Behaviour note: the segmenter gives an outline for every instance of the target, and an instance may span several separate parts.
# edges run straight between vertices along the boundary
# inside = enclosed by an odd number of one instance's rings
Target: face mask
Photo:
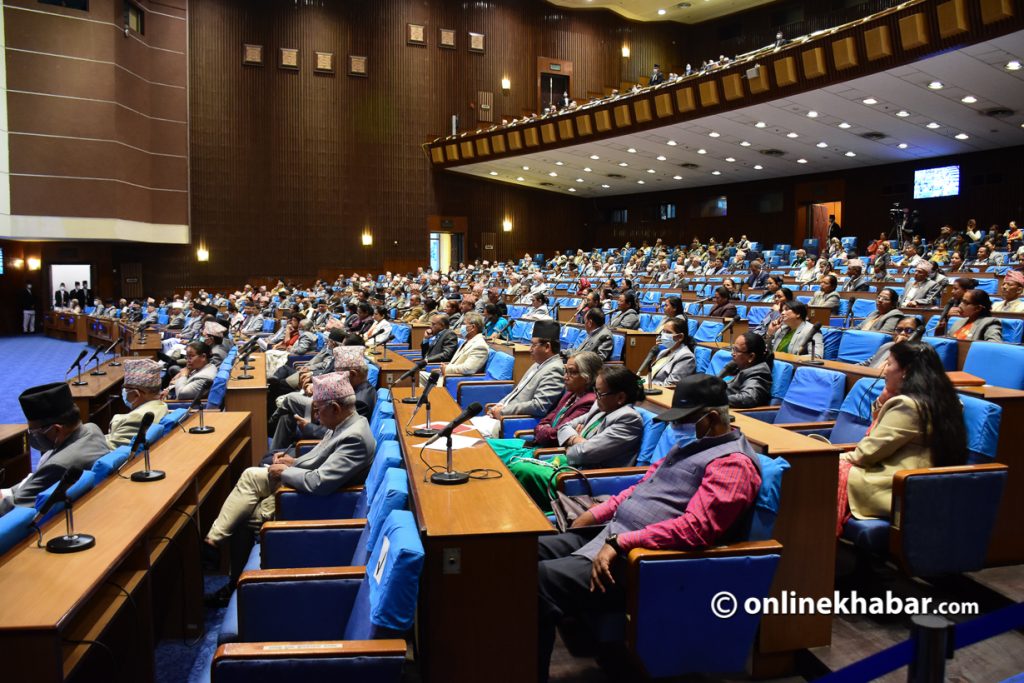
[[[667,427],[671,432],[671,437],[672,443],[681,448],[696,440],[695,427],[693,423],[672,423]]]
[[[128,390],[123,388],[122,387],[121,393],[121,397],[124,404],[129,407],[133,407],[128,397]]]
[[[53,440],[46,436],[45,433],[49,428],[45,428],[38,431],[29,433],[29,438],[30,446],[38,451],[42,454],[50,451],[54,449],[56,445]]]
[[[459,336],[463,336],[463,338],[466,334],[466,327],[465,325],[461,325],[458,332],[459,332]]]
[[[672,346],[675,344],[674,335],[671,333],[662,332],[659,339],[659,344],[665,346]]]

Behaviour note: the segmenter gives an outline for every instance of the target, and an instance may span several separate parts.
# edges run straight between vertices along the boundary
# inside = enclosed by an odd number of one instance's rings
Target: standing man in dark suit
[[[658,85],[665,82],[665,75],[661,72],[659,64],[654,64],[648,85],[653,86]]]
[[[83,309],[87,305],[91,302],[92,298],[92,292],[89,287],[87,281],[82,281],[81,286],[80,293],[83,297],[78,301]]]
[[[38,298],[33,291],[31,282],[27,282],[24,289],[19,292],[19,302],[20,308],[23,312],[23,333],[30,334],[35,332],[35,321],[36,311],[38,307]]]
[[[835,215],[830,214],[828,218],[829,218],[829,223],[827,227],[827,233],[830,240],[833,236],[837,236],[841,231],[841,226],[837,223],[835,219]]]
[[[66,289],[65,283],[61,282],[58,289],[54,294],[54,309],[66,308],[69,304],[71,297],[69,293]]]
[[[77,300],[80,306],[84,305],[83,302],[83,291],[81,288],[81,282],[76,281],[73,288],[70,293],[70,300]]]

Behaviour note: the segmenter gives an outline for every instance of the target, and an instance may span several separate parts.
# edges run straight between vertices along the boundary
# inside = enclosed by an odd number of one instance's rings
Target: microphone
[[[417,414],[422,406],[426,406],[426,428],[413,430],[412,435],[421,437],[434,436],[437,434],[437,430],[433,429],[431,421],[429,395],[440,379],[441,373],[437,370],[433,370],[429,375],[426,385],[406,426],[406,430],[410,427]]]
[[[471,475],[463,472],[456,472],[452,470],[452,459],[451,434],[460,425],[479,414],[483,409],[481,403],[475,402],[468,406],[465,410],[422,447],[424,447],[441,438],[447,438],[447,452],[446,467],[444,472],[434,472],[430,478],[430,482],[441,485],[455,485],[467,483]]]
[[[155,414],[151,412],[147,412],[143,416],[139,429],[131,445],[129,453],[129,459],[136,453],[139,447],[145,445],[146,441],[146,433],[151,426],[155,418]]]
[[[731,329],[735,324],[738,318],[731,318],[729,321],[717,335],[715,339],[716,343],[724,340],[725,333]]]
[[[389,390],[406,378],[412,377],[411,388],[411,392],[410,396],[401,399],[401,403],[412,404],[418,404],[418,399],[416,393],[418,382],[418,375],[428,364],[426,360],[421,360],[416,362],[415,366],[400,376],[389,383]]]
[[[162,471],[150,469],[150,462],[149,445],[146,439],[146,433],[152,424],[155,416],[151,411],[144,414],[139,431],[133,444],[130,453],[133,453],[136,446],[140,446],[143,450],[144,460],[144,469],[131,475],[131,480],[138,482],[147,482],[161,480],[167,475]]]
[[[718,374],[718,377],[723,379],[729,376],[734,376],[739,370],[738,365],[733,361],[729,361]]]
[[[816,323],[813,327],[810,335],[808,339],[805,343],[801,351],[801,355],[807,352],[809,346],[810,348],[810,359],[805,363],[813,365],[824,365],[823,361],[815,359],[814,344],[814,336],[818,334],[822,327],[822,323]]]
[[[58,503],[63,502],[65,511],[66,531],[65,535],[51,539],[45,547],[48,552],[63,554],[78,552],[95,546],[95,537],[87,534],[77,534],[74,530],[72,504],[67,495],[69,489],[82,476],[82,470],[73,467],[67,469],[59,482],[53,494],[48,498],[32,520],[29,525],[38,529],[37,525],[43,520],[48,512]]]
[[[908,338],[907,342],[918,342],[924,336],[925,330],[925,325],[921,324],[920,326],[916,328],[913,334]]]
[[[376,361],[380,364],[392,362],[392,359],[388,358],[387,351],[387,344],[395,339],[395,335],[392,333],[382,342],[383,352],[381,358]]]
[[[83,349],[80,353],[67,372],[66,375],[70,373],[74,368],[78,367],[78,372],[76,380],[70,384],[73,386],[84,386],[88,382],[81,380],[81,360],[87,355],[88,351],[87,349]]]
[[[846,328],[850,328],[851,326],[853,315],[853,299],[850,300],[850,305],[845,324]]]
[[[647,374],[646,388],[643,389],[645,395],[659,395],[664,392],[660,389],[656,389],[652,387],[653,379],[653,373],[648,371],[652,369],[652,365],[660,351],[658,344],[654,344],[648,353],[638,370],[637,374],[642,375]]]
[[[192,434],[207,434],[215,431],[214,427],[205,425],[203,402],[203,397],[201,393],[193,399],[188,410],[189,415],[196,410],[199,414],[199,425],[189,428],[188,432]]]
[[[951,298],[947,302],[939,316],[939,320],[935,328],[935,333],[938,334],[940,329],[944,333],[948,322],[949,315],[955,301]]]

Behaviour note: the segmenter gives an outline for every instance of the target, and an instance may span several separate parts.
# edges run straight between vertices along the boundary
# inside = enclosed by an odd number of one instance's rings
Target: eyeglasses
[[[597,399],[602,399],[606,397],[619,392],[613,391],[603,392],[595,391],[595,395]]]
[[[897,334],[912,335],[916,330],[916,328],[910,327],[898,327],[894,330]]]

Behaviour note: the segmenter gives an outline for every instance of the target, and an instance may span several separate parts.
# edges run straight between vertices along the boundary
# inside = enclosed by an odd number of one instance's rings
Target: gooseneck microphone
[[[87,384],[87,382],[81,379],[81,361],[88,353],[88,349],[82,349],[80,353],[67,372],[66,375],[68,374],[77,367],[78,369],[77,377],[75,381],[70,383],[73,386],[83,386]]]
[[[65,535],[54,538],[47,542],[45,547],[48,552],[63,554],[78,552],[95,546],[95,537],[87,534],[79,534],[74,531],[73,510],[72,502],[68,497],[68,491],[78,480],[82,474],[82,470],[74,467],[67,469],[59,481],[55,490],[47,499],[31,521],[30,526],[38,529],[38,525],[56,504],[63,503],[64,507],[66,527]]]
[[[442,438],[447,439],[447,449],[446,470],[442,472],[436,472],[431,475],[430,479],[432,483],[443,485],[454,485],[466,483],[469,479],[469,474],[464,472],[456,472],[452,470],[452,445],[451,436],[456,428],[481,413],[483,408],[479,402],[475,402],[470,405],[441,431],[424,444],[424,447]]]
[[[131,448],[129,460],[138,448],[143,449],[144,463],[144,469],[131,475],[131,480],[138,482],[147,482],[160,480],[165,478],[165,472],[157,470],[151,470],[150,463],[149,443],[146,437],[147,432],[154,422],[155,416],[153,412],[146,412],[144,416],[138,432]]]
[[[816,323],[813,327],[810,335],[805,342],[800,354],[802,355],[807,352],[809,347],[810,353],[810,359],[804,362],[811,365],[823,365],[825,361],[815,358],[815,349],[814,338],[820,331],[822,327],[822,323]]]
[[[411,404],[417,404],[419,400],[416,395],[419,374],[428,364],[426,360],[421,360],[416,362],[415,366],[411,369],[402,374],[399,378],[390,383],[389,388],[394,386],[407,378],[412,377],[411,390],[411,396],[400,399],[402,403]]]
[[[215,427],[205,425],[203,398],[201,393],[195,397],[188,410],[190,412],[197,411],[199,415],[199,425],[189,428],[188,432],[192,434],[206,434],[215,432]]]

